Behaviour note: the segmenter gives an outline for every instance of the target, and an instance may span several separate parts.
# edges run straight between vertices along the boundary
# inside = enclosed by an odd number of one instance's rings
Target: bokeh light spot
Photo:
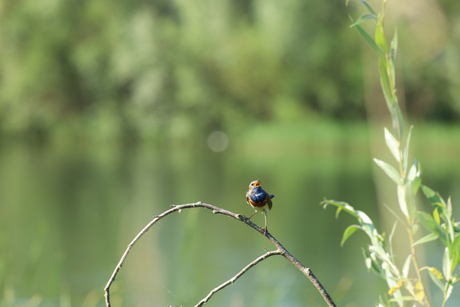
[[[221,152],[227,149],[229,143],[229,139],[227,135],[224,132],[220,131],[215,131],[211,133],[210,133],[207,140],[208,145],[211,150],[215,152]]]

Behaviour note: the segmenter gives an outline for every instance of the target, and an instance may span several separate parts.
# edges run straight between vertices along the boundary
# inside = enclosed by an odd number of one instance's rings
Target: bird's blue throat
[[[253,187],[253,192],[250,196],[251,200],[255,202],[256,203],[261,203],[266,199],[267,193],[260,187],[255,187],[254,189]]]

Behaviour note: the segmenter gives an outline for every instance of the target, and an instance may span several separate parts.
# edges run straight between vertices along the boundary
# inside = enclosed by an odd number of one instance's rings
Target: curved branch
[[[131,249],[140,238],[144,234],[158,221],[164,217],[172,213],[177,212],[183,209],[196,208],[200,207],[209,209],[215,214],[222,214],[236,219],[244,223],[267,237],[277,248],[277,250],[272,252],[268,252],[247,265],[247,266],[231,279],[214,289],[202,300],[195,306],[201,306],[209,300],[213,294],[224,288],[229,284],[233,283],[237,279],[250,268],[259,262],[273,255],[282,255],[297,267],[300,271],[306,275],[315,286],[321,294],[329,307],[337,307],[325,289],[309,268],[307,268],[294,257],[267,231],[252,222],[244,216],[212,205],[200,202],[196,203],[192,203],[180,205],[173,205],[172,208],[155,217],[152,221],[148,223],[130,243],[125,251],[111,276],[105,288],[104,287],[106,307],[110,307],[110,287],[114,281],[125,260]]]
[[[326,290],[310,269],[306,267],[291,254],[283,247],[279,241],[275,239],[272,235],[267,232],[267,236],[270,241],[278,248],[278,250],[282,251],[282,255],[299,269],[303,274],[307,276],[323,297],[323,298],[330,307],[336,306],[334,302]]]
[[[215,288],[203,299],[194,307],[199,307],[205,304],[212,296],[212,295],[221,290],[227,286],[234,283],[237,279],[245,273],[252,267],[263,260],[264,260],[271,256],[276,255],[280,255],[282,251],[277,250],[273,251],[270,251],[259,257],[250,263],[232,278]]]

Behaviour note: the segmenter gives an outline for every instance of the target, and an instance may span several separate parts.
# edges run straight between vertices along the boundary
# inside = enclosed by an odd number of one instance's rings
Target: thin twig
[[[276,251],[270,251],[259,257],[250,263],[232,278],[215,288],[203,299],[194,307],[199,307],[203,305],[217,292],[221,290],[227,286],[234,283],[237,279],[245,273],[252,267],[261,261],[266,259],[271,256],[276,255],[280,255],[282,252],[278,250],[274,250]]]
[[[177,212],[183,209],[195,208],[200,207],[209,209],[215,214],[222,214],[236,219],[244,223],[265,236],[277,247],[276,251],[269,252],[259,257],[248,265],[231,279],[214,289],[202,300],[195,306],[201,306],[209,300],[212,295],[224,288],[228,285],[232,283],[253,266],[259,262],[273,255],[282,255],[297,267],[300,271],[306,275],[315,286],[321,294],[329,307],[337,307],[325,289],[309,268],[307,268],[288,252],[269,232],[252,222],[244,216],[226,210],[212,205],[200,202],[193,203],[174,206],[170,209],[157,216],[143,228],[135,238],[131,241],[121,258],[110,278],[104,290],[105,294],[106,307],[110,307],[110,287],[114,281],[125,260],[131,249],[140,238],[144,234],[158,221],[164,217],[172,213]]]
[[[329,307],[336,306],[334,302],[326,290],[310,269],[306,267],[291,254],[284,248],[278,240],[274,238],[271,234],[267,232],[267,236],[270,241],[278,248],[278,250],[282,251],[282,255],[299,269],[303,274],[307,276],[323,297]]]

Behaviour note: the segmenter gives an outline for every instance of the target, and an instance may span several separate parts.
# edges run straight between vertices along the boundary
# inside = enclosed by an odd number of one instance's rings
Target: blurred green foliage
[[[206,133],[248,121],[289,121],[309,118],[319,113],[335,119],[353,119],[365,117],[361,60],[361,45],[357,33],[350,31],[344,0],[321,2],[293,0],[285,1],[175,0],[126,1],[90,0],[17,0],[0,3],[0,132],[4,135],[34,135],[38,137],[80,135],[90,137],[117,138],[125,136],[142,138],[171,137],[186,138],[194,134]],[[434,40],[426,33],[416,36],[405,22],[427,18],[423,10],[413,10],[411,15],[402,8],[400,16],[402,44],[410,36],[408,51],[402,66],[408,73],[404,80],[412,115],[448,120],[460,117],[459,68],[460,59],[458,52],[460,14],[457,0],[444,0],[437,4],[436,15],[432,9],[425,12],[438,24],[447,26],[440,28],[432,27],[444,32],[444,41]],[[421,53],[420,42],[425,46],[437,46],[428,53]]]

